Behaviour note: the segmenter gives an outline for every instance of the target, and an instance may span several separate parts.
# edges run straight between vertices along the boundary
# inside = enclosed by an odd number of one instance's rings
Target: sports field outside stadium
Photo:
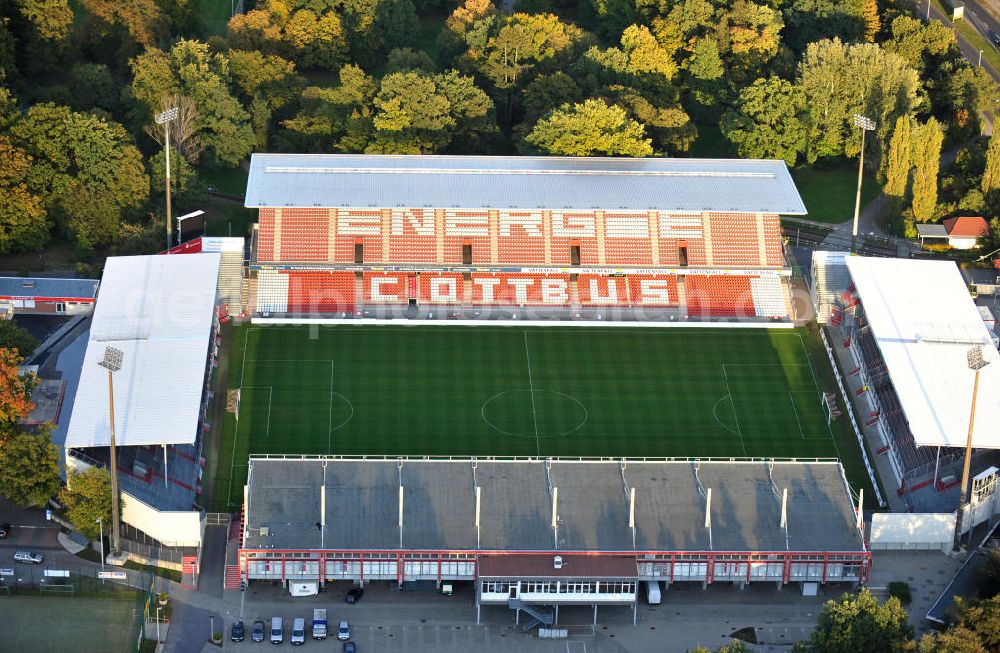
[[[238,419],[227,413],[212,502],[219,508],[241,504],[248,454],[282,454],[621,457],[840,457],[853,488],[870,487],[856,439],[845,416],[828,425],[820,393],[835,391],[836,385],[817,335],[809,330],[649,328],[509,327],[479,326],[250,326],[234,329],[230,350],[228,387],[241,389]]]

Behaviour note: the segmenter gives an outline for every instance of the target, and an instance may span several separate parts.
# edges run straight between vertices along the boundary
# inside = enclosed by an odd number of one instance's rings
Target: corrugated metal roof
[[[325,457],[279,459],[249,458],[246,549],[282,549],[552,551],[752,551],[858,551],[864,548],[854,524],[852,502],[840,465],[835,462],[774,462],[666,461],[623,461],[569,460],[368,459]],[[634,542],[629,527],[629,506],[622,485],[636,489]],[[700,487],[713,488],[711,540],[705,525],[705,500]],[[551,527],[552,486],[558,488],[558,545]],[[781,526],[780,489],[789,488],[787,533]],[[323,507],[320,487],[326,485],[326,533],[315,527]],[[477,539],[474,488],[481,488],[481,530]],[[404,523],[401,540],[398,518],[400,484],[404,487]]]
[[[806,215],[806,210],[785,164],[782,160],[534,157],[253,154],[245,202],[246,207],[429,208],[459,208],[609,210],[653,210],[687,212],[759,212],[793,215]]]
[[[214,253],[175,256],[108,257],[102,279],[101,294],[97,302],[66,439],[66,447],[106,446],[110,443],[107,371],[98,365],[108,346],[124,352],[124,365],[114,376],[116,441],[119,446],[194,443],[198,430],[201,398],[213,319],[221,254]]]
[[[860,257],[847,258],[847,265],[864,307],[865,312],[917,446],[965,447],[975,374],[968,367],[966,353],[972,346],[981,345],[984,359],[990,364],[981,370],[972,445],[978,448],[1000,448],[1000,356],[954,262]]]
[[[96,296],[99,281],[90,279],[44,278],[0,277],[0,297],[63,298],[92,299]]]

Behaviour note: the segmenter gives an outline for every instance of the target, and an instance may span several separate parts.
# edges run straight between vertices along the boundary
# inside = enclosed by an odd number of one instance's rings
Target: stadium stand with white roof
[[[639,583],[730,583],[742,587],[751,583],[865,583],[871,565],[851,493],[838,461],[712,461],[706,460],[466,459],[276,456],[251,456],[237,560],[227,571],[228,586],[277,580],[294,593],[313,593],[331,581],[417,583],[476,582],[476,608],[494,605],[526,613],[528,627],[555,622],[557,605],[636,605]]]
[[[832,346],[847,355],[846,375],[855,387],[855,400],[866,409],[861,418],[866,427],[878,433],[872,449],[888,461],[891,478],[882,473],[882,482],[910,503],[914,491],[929,487],[935,493],[956,487],[967,438],[975,375],[967,365],[968,349],[979,346],[988,365],[980,373],[972,447],[986,455],[1000,446],[1000,356],[994,343],[995,337],[973,301],[955,262],[863,257],[821,252],[813,260],[813,297],[818,320],[832,332]],[[982,459],[973,462],[973,474],[989,465]]]
[[[122,368],[114,374],[115,427],[118,470],[123,499],[122,521],[136,529],[135,537],[170,547],[197,548],[201,540],[201,512],[197,505],[203,460],[201,456],[202,433],[205,428],[209,380],[217,360],[218,337],[217,290],[220,261],[219,253],[204,253],[185,256],[149,256],[109,257],[106,263],[65,441],[67,471],[81,470],[91,466],[107,467],[109,458],[109,387],[107,370],[99,365],[109,346],[124,353]]]
[[[410,316],[482,317],[492,308],[541,311],[563,316],[615,308],[623,320],[641,310],[645,319],[788,319],[790,308],[779,215],[805,215],[805,208],[783,161],[763,160],[630,159],[516,157],[253,154],[245,204],[260,211],[252,248],[255,314],[267,316],[397,316],[407,306]]]

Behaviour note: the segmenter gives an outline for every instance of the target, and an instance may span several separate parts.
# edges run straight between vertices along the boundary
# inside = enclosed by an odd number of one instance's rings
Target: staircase
[[[218,280],[218,291],[220,303],[229,305],[229,313],[235,315],[241,312],[243,269],[243,254],[241,250],[234,252],[222,252]]]
[[[240,577],[239,566],[235,564],[231,565],[226,565],[224,586],[226,590],[240,590]]]
[[[538,626],[543,625],[548,626],[554,624],[554,611],[537,605],[526,603],[516,598],[510,598],[508,601],[508,607],[525,613],[531,618],[522,623],[522,629],[527,632]]]
[[[816,311],[816,319],[822,326],[832,319],[838,323],[841,318],[836,310],[839,297],[851,284],[851,278],[842,254],[838,252],[821,255],[815,251],[813,258],[813,275],[811,292]]]

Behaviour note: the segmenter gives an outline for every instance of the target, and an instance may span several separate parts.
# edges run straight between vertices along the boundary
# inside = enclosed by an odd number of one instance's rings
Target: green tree
[[[12,320],[2,320],[0,323],[0,349],[12,350],[24,357],[28,357],[40,344],[38,340],[28,331],[20,327]]]
[[[541,153],[571,156],[591,156],[595,155],[643,157],[653,154],[650,139],[646,138],[643,125],[631,119],[622,107],[608,105],[602,100],[589,99],[580,104],[564,105],[538,122],[525,140],[532,147]]]
[[[144,47],[150,47],[167,35],[170,21],[156,0],[129,0],[125,3],[121,0],[80,0],[87,11],[109,24],[123,27],[134,40]]]
[[[766,79],[759,79],[741,91],[735,107],[726,112],[721,123],[722,134],[736,146],[737,151],[741,157],[756,158],[782,158],[790,165],[794,166],[800,155],[805,151],[807,130],[804,120],[805,104],[805,95],[802,89],[778,77],[771,77]]]
[[[140,153],[123,127],[90,114],[76,113],[65,107],[45,104],[33,106],[11,129],[11,141],[33,158],[27,187],[40,196],[49,214],[70,233],[81,247],[90,248],[113,239],[123,215],[141,206],[148,196],[149,184]]]
[[[32,158],[21,148],[13,146],[7,137],[0,135],[0,255],[16,251],[34,251],[44,246],[48,241],[50,227],[41,197],[31,191],[28,186],[31,169]]]
[[[68,81],[68,88],[72,98],[72,108],[78,111],[85,111],[93,109],[100,109],[116,115],[121,109],[121,83],[115,79],[109,67],[103,64],[89,63],[77,63],[70,70]]]
[[[112,520],[112,508],[111,503],[112,491],[110,473],[105,469],[93,467],[83,472],[74,471],[70,473],[66,488],[60,493],[60,502],[66,506],[67,517],[77,530],[92,539],[99,537],[100,527],[96,520],[101,519],[104,525],[110,525]]]
[[[912,639],[913,631],[907,612],[896,598],[890,598],[881,604],[866,589],[857,595],[845,594],[837,601],[832,600],[825,603],[819,617],[817,627],[810,639],[804,644],[809,653],[856,653],[862,651],[872,653],[896,651]]]
[[[926,123],[916,126],[911,130],[912,136],[911,154],[914,168],[912,189],[913,197],[912,207],[914,218],[921,223],[934,219],[937,205],[938,191],[938,176],[940,165],[941,148],[943,141],[943,134],[935,118],[930,118]]]
[[[990,651],[996,651],[1000,645],[1000,597],[994,597],[972,603],[966,603],[960,599],[956,601],[959,615],[958,626],[973,631],[977,636],[984,647]]]
[[[926,22],[907,16],[898,16],[891,24],[892,39],[885,42],[884,48],[899,55],[911,66],[920,71],[935,58],[946,53],[956,42],[955,32],[937,21]]]
[[[622,49],[628,57],[628,68],[633,74],[654,76],[659,81],[670,81],[676,74],[679,67],[673,57],[675,52],[661,46],[646,26],[632,25],[626,28],[621,38]]]
[[[725,71],[715,38],[707,37],[698,39],[694,45],[691,56],[687,61],[689,78],[688,83],[692,99],[700,105],[707,107],[715,106],[719,101],[725,90],[724,76]]]
[[[462,76],[455,71],[433,76],[411,71],[387,75],[382,81],[379,90],[373,101],[375,109],[373,124],[376,131],[374,141],[368,146],[367,151],[386,153],[429,153],[440,151],[460,135],[472,138],[488,128],[493,106],[488,96],[474,85],[473,78]]]
[[[722,48],[726,54],[731,82],[749,81],[763,75],[771,62],[778,55],[781,42],[780,35],[784,25],[780,12],[768,6],[754,3],[749,0],[735,0],[730,9],[721,16],[718,31]]]
[[[390,51],[387,58],[385,68],[386,73],[410,71],[419,71],[425,73],[431,73],[435,72],[437,68],[432,58],[424,51],[415,51],[408,47],[403,48],[396,48]]]
[[[991,135],[989,142],[984,170],[981,182],[981,189],[988,205],[994,213],[1000,213],[1000,138]]]
[[[879,168],[892,127],[899,116],[910,114],[917,104],[918,74],[899,55],[883,51],[877,44],[847,45],[835,39],[812,43],[807,48],[798,70],[799,85],[804,89],[809,110],[809,136],[807,158],[810,164],[820,158],[857,157],[860,147],[860,131],[853,126],[852,114],[863,114],[874,120],[878,126],[866,149],[866,158],[872,168]]]
[[[296,116],[281,123],[287,130],[282,137],[292,145],[291,150],[318,152],[332,150],[338,152],[364,152],[374,131],[373,120],[374,109],[373,101],[379,86],[357,65],[349,64],[340,69],[338,86],[331,88],[309,87],[303,90],[300,109]]]
[[[570,75],[560,71],[549,75],[541,75],[526,86],[522,94],[522,101],[525,114],[522,126],[526,125],[530,129],[531,125],[544,115],[564,104],[583,101],[583,91]]]
[[[824,39],[838,38],[846,42],[860,42],[866,32],[865,9],[865,0],[793,0],[784,8],[784,15],[787,28],[785,32],[790,46],[800,53],[810,43]]]
[[[37,433],[17,432],[7,438],[0,452],[0,493],[18,506],[40,508],[45,506],[49,500],[57,495],[61,486],[61,478],[58,464],[59,454],[57,447],[51,441],[51,428],[43,428]]]
[[[220,167],[235,167],[254,147],[254,137],[248,113],[230,91],[229,60],[223,55],[210,53],[207,44],[191,40],[181,40],[167,53],[152,49],[133,59],[131,65],[133,76],[131,91],[142,107],[142,122],[150,122],[154,112],[159,110],[163,96],[174,94],[187,98],[197,107],[193,128],[207,164]]]
[[[295,72],[295,63],[275,55],[266,55],[256,51],[233,50],[228,53],[229,67],[233,80],[241,98],[247,103],[259,94],[271,110],[275,110],[283,108],[298,98],[304,85],[304,79]]]
[[[912,137],[911,133],[912,119],[908,116],[900,116],[896,122],[889,145],[886,170],[886,182],[884,186],[884,192],[889,197],[894,212],[901,210],[904,204],[908,189],[910,173],[913,164],[911,153]]]
[[[941,633],[928,633],[922,637],[918,649],[920,653],[987,653],[987,649],[982,645],[976,633],[966,628],[958,626]]]
[[[319,16],[305,8],[293,13],[284,27],[284,39],[291,48],[294,60],[304,69],[316,68],[337,69],[346,61],[347,47],[347,39],[340,17],[332,10]]]
[[[65,39],[69,34],[73,18],[72,13],[67,0],[13,0],[13,4],[16,8],[18,13],[30,24],[34,32],[42,39],[52,41]]]

